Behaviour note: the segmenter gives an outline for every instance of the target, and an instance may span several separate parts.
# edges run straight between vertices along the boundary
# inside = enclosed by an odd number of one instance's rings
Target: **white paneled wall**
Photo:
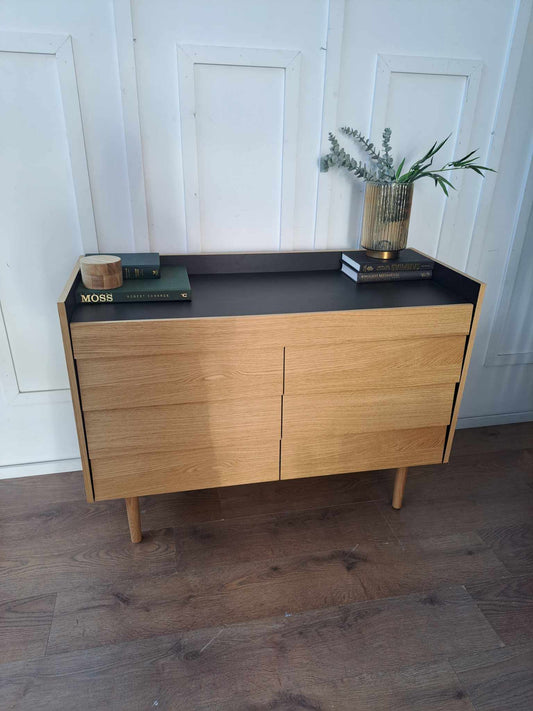
[[[77,446],[54,302],[76,256],[87,250],[230,251],[354,247],[358,242],[364,187],[339,173],[318,174],[318,157],[327,146],[327,132],[347,124],[368,133],[377,143],[385,126],[391,126],[394,157],[413,159],[437,139],[452,135],[442,155],[443,162],[478,146],[482,161],[499,171],[483,180],[474,175],[456,175],[457,192],[446,198],[429,182],[416,184],[409,243],[489,283],[459,424],[465,426],[533,418],[532,265],[533,113],[531,0],[271,0],[5,0],[0,6],[0,253],[0,478],[79,467]]]

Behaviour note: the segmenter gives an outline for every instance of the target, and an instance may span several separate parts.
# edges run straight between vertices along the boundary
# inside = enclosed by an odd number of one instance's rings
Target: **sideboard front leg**
[[[401,467],[396,469],[392,506],[395,509],[401,509],[406,480],[408,469],[408,467]]]
[[[139,497],[130,497],[125,499],[130,535],[132,543],[139,543],[142,539],[142,535],[140,511],[139,504]]]

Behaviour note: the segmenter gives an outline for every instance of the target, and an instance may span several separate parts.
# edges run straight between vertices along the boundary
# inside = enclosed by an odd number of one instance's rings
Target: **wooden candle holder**
[[[122,263],[120,258],[112,255],[94,255],[80,258],[80,267],[82,282],[86,288],[99,290],[108,289],[113,289],[122,286],[123,282],[122,269]]]

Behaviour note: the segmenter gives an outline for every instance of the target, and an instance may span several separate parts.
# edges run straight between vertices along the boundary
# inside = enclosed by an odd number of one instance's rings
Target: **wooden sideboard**
[[[76,265],[58,304],[88,501],[125,498],[132,541],[142,540],[138,496],[196,489],[397,467],[392,506],[400,509],[408,466],[448,462],[485,285],[438,262],[431,280],[356,285],[340,271],[341,251],[162,256],[162,263],[187,265],[192,289],[192,302],[173,302],[77,305],[73,294],[80,277]]]

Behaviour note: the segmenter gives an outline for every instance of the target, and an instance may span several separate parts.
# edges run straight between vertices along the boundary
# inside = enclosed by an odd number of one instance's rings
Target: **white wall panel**
[[[516,5],[513,40],[509,45],[508,59],[498,106],[493,118],[492,137],[489,160],[496,161],[498,172],[484,183],[470,247],[468,269],[488,284],[461,410],[464,425],[471,426],[533,419],[533,364],[514,350],[517,346],[509,341],[505,333],[508,320],[511,334],[523,329],[529,338],[533,324],[527,309],[531,296],[531,284],[523,284],[518,292],[514,286],[533,202],[533,189],[530,158],[533,154],[533,84],[531,80],[531,68],[533,64],[533,19],[530,2],[521,2]],[[508,310],[512,296],[516,306],[515,311]]]
[[[486,157],[491,138],[492,122],[498,103],[501,83],[514,28],[515,4],[512,0],[472,0],[467,3],[456,0],[428,3],[424,0],[358,2],[354,0],[346,0],[336,127],[323,126],[324,132],[347,124],[367,133],[372,129],[372,140],[379,143],[383,127],[372,121],[375,97],[378,55],[412,57],[414,61],[427,58],[457,61],[473,60],[482,63],[483,67],[468,146],[479,148],[482,161]],[[329,208],[329,247],[358,245],[363,199],[363,184],[331,172],[331,204]],[[461,198],[453,224],[446,228],[454,243],[449,249],[447,239],[441,240],[438,256],[460,268],[465,268],[481,185],[476,176],[464,176]],[[431,114],[431,104],[422,97],[413,104],[409,131],[431,134],[431,127],[435,129],[434,141],[443,127],[437,109]],[[405,121],[400,116],[392,127],[393,138],[405,130]],[[409,146],[395,139],[393,145],[397,153],[405,153]],[[433,82],[436,88],[446,72],[438,68]],[[449,113],[451,125],[444,135],[456,129],[457,117]],[[421,210],[419,195],[414,195],[417,210]],[[457,69],[452,67],[451,75],[457,75]]]
[[[515,276],[511,289],[511,296],[501,339],[502,345],[501,354],[505,359],[505,364],[533,363],[533,328],[531,324],[533,318],[533,212],[530,212],[524,241],[520,253]]]
[[[373,101],[372,124],[374,134],[385,127],[398,126],[393,136],[392,146],[402,146],[402,150],[396,149],[393,153],[397,165],[405,157],[407,167],[421,156],[436,141],[449,137],[448,141],[434,159],[434,167],[438,168],[455,157],[459,157],[469,152],[480,79],[483,65],[480,61],[409,55],[381,55],[377,56],[376,79]],[[468,184],[464,185],[464,173],[458,172],[448,176],[457,190],[449,190],[449,197],[427,180],[419,180],[416,184],[409,238],[413,246],[446,260],[449,253],[457,254],[456,218],[460,205],[472,200]],[[466,245],[463,238],[462,249]]]
[[[112,0],[95,0],[89,3],[53,0],[37,3],[27,0],[7,0],[0,5],[0,68],[2,91],[0,95],[1,164],[0,183],[0,309],[0,476],[79,468],[79,455],[57,317],[56,300],[76,258],[85,251],[98,249],[125,250],[132,247],[131,213],[115,41]]]
[[[533,163],[530,159],[528,172],[523,188],[511,248],[508,254],[504,278],[484,362],[484,366],[501,366],[533,363],[533,290],[531,286],[533,282]],[[533,141],[530,149],[533,155]]]
[[[68,383],[55,304],[58,282],[83,250],[60,85],[55,54],[3,51],[0,37],[0,82],[2,89],[0,120],[0,133],[4,136],[17,136],[17,141],[2,141],[0,148],[0,209],[4,231],[2,251],[5,256],[0,262],[0,298],[11,356],[20,392],[68,388]],[[96,247],[93,222],[89,227],[89,246]]]
[[[279,248],[280,230],[282,171],[284,70],[280,68],[197,64],[193,70],[196,94],[196,118],[199,210],[201,218],[200,250],[205,251],[223,251],[228,244],[233,250],[247,251],[251,235],[267,248],[274,250]],[[250,105],[249,97],[253,95],[256,99]]]
[[[393,145],[403,145],[403,151],[394,150],[396,165],[405,156],[407,166],[419,158],[434,142],[437,137],[442,141],[449,133],[453,134],[436,159],[437,167],[454,158],[457,141],[457,132],[466,82],[464,77],[445,75],[397,72],[391,79],[385,117],[379,125],[397,126]],[[433,182],[421,181],[416,185],[416,198],[413,203],[409,235],[411,244],[427,253],[436,254],[445,210],[448,202],[441,189],[434,186]]]
[[[187,251],[225,251],[246,250],[251,238],[263,245],[263,249],[291,248],[294,234],[295,193],[300,75],[300,55],[299,51],[178,45],[178,64],[186,233]]]
[[[204,242],[198,240],[198,222],[207,226],[211,218],[205,196],[192,194],[205,205],[197,221],[191,220],[190,173],[197,168],[198,158],[191,155],[190,142],[182,136],[182,125],[188,118],[181,113],[176,46],[189,45],[211,48],[214,53],[226,47],[235,53],[292,51],[300,56],[300,79],[295,103],[292,88],[282,104],[277,101],[268,110],[258,133],[249,126],[241,144],[242,151],[253,157],[265,142],[269,143],[283,120],[285,141],[295,134],[294,152],[284,144],[281,164],[277,169],[281,175],[281,192],[273,199],[280,203],[281,241],[279,225],[273,221],[273,212],[267,212],[267,220],[259,230],[250,230],[247,245],[249,251],[282,247],[312,248],[314,243],[317,185],[328,5],[327,0],[273,0],[268,3],[244,0],[209,1],[132,0],[132,9],[136,67],[149,226],[151,245],[163,253],[194,249]],[[236,250],[242,245],[243,226],[233,230],[231,211],[225,211],[218,234],[208,238],[219,250]],[[249,85],[246,96],[228,95],[228,101],[234,100],[244,113],[238,120],[240,126],[256,115],[256,105],[261,105],[261,75],[257,72],[258,84]],[[225,121],[231,120],[230,107],[225,108],[226,113],[217,118],[222,137]],[[228,164],[226,181],[232,184],[238,177]],[[267,208],[263,206],[255,221],[260,222]],[[227,141],[232,142],[233,128],[228,126]],[[252,57],[250,66],[261,66],[261,62]],[[274,184],[271,177],[267,191],[270,197]],[[284,80],[289,81],[291,69],[287,67]],[[265,184],[262,176],[257,177],[257,186]],[[210,186],[209,200],[213,200],[213,186]],[[288,102],[292,106],[288,117],[286,111]],[[270,160],[266,171],[274,171]],[[286,209],[287,204],[294,204],[294,209]],[[272,115],[277,106],[278,116]]]

